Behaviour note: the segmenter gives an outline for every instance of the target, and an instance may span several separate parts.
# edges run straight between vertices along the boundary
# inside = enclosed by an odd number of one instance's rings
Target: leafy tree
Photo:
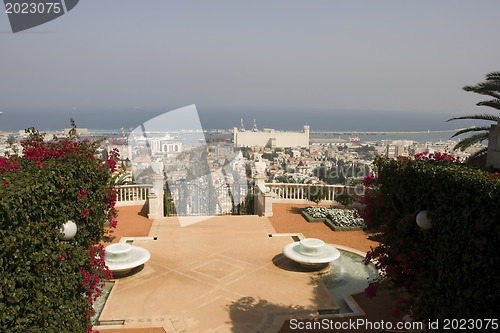
[[[480,106],[486,106],[491,107],[497,110],[500,110],[500,71],[488,73],[486,76],[486,81],[477,84],[473,86],[466,86],[462,88],[466,91],[471,91],[483,95],[493,97],[493,99],[479,102],[475,105]],[[460,140],[454,148],[454,150],[460,149],[462,151],[475,144],[483,141],[488,140],[490,126],[474,126],[461,130],[455,133],[452,137],[455,137],[464,133],[475,132],[475,134]],[[468,115],[449,119],[448,121],[460,119],[476,119],[496,122],[500,119],[500,115],[490,114],[478,114],[474,115]],[[487,148],[485,147],[472,155],[469,159],[469,163],[478,164],[484,164],[487,152]]]
[[[262,154],[262,158],[265,159],[270,160],[268,161],[272,161],[275,160],[273,159],[278,157],[278,154],[275,152],[271,153],[266,153]]]
[[[317,204],[318,205],[320,201],[326,198],[327,192],[325,191],[323,186],[322,186],[312,185],[314,186],[309,186],[307,190],[307,199]]]

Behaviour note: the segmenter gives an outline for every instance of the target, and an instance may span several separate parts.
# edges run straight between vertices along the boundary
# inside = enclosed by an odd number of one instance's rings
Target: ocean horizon
[[[485,125],[482,121],[459,120],[447,122],[448,119],[459,116],[458,114],[439,112],[412,112],[341,110],[246,110],[242,109],[233,111],[208,110],[198,107],[198,113],[201,125],[204,130],[220,129],[229,130],[235,127],[239,128],[242,119],[246,130],[252,130],[254,118],[258,129],[271,128],[282,131],[295,131],[302,130],[304,125],[309,125],[312,132],[313,131],[389,132],[440,131],[459,129],[475,125]],[[60,112],[49,112],[22,110],[5,111],[0,117],[0,130],[8,130],[17,131],[32,127],[42,131],[58,130],[70,127],[70,117],[75,120],[77,127],[99,130],[115,130],[135,128],[147,121],[157,116],[169,112],[162,110],[102,110],[91,109],[87,110],[69,111],[62,116]],[[479,110],[471,113],[481,113]]]

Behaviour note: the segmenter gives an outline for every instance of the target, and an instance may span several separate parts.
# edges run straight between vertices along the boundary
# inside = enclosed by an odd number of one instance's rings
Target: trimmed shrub
[[[326,198],[327,194],[325,190],[324,186],[316,185],[311,185],[307,187],[307,199],[317,204],[318,205],[320,201]]]
[[[352,189],[351,191],[345,186],[338,192],[340,193],[335,193],[335,201],[345,206],[349,206],[350,204],[354,203],[356,199],[356,195]]]
[[[0,326],[4,332],[82,332],[91,331],[92,304],[100,293],[103,279],[108,279],[112,276],[103,261],[104,255],[103,246],[98,243],[105,237],[105,226],[115,227],[116,223],[116,212],[114,208],[116,194],[111,184],[118,154],[114,151],[106,162],[93,157],[99,144],[86,141],[77,141],[74,128],[68,137],[62,140],[44,141],[44,136],[33,129],[28,130],[29,136],[22,143],[23,151],[0,159]],[[59,240],[61,226],[69,220],[75,221],[78,228],[75,238],[69,241]]]
[[[498,252],[500,245],[500,182],[498,175],[467,166],[444,154],[430,155],[419,154],[414,158],[401,158],[396,160],[377,158],[375,162],[379,176],[371,175],[364,180],[368,189],[362,201],[366,206],[364,217],[369,228],[379,232],[377,238],[381,245],[367,253],[365,260],[375,259],[377,268],[382,270],[391,287],[395,289],[405,288],[410,297],[399,300],[395,315],[403,311],[410,312],[416,321],[459,318],[495,318],[498,314],[500,276],[497,272]],[[424,231],[416,224],[415,217],[421,210],[427,210],[433,228]],[[367,292],[374,290],[372,284]]]

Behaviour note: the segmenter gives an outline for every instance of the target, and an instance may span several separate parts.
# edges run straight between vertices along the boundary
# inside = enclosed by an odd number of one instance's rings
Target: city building
[[[235,126],[233,132],[234,143],[236,147],[254,147],[254,146],[275,148],[296,147],[302,147],[309,148],[309,136],[310,130],[308,125],[305,125],[303,131],[299,132],[287,132],[277,131],[274,129],[264,129],[261,131],[241,131]]]

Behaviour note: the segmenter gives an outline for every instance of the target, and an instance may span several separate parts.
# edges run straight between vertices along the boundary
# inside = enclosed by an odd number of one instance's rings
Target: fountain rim
[[[367,315],[359,303],[355,300],[353,296],[364,292],[364,288],[359,290],[356,290],[345,293],[342,296],[344,300],[352,311],[352,313],[342,313],[332,314],[328,317],[335,318],[344,318],[352,316]],[[358,255],[362,257],[366,257],[366,252],[347,246],[331,243],[327,243],[332,245],[339,250],[350,252]],[[298,237],[299,241],[306,238],[303,234],[299,233],[275,233],[272,237],[283,236],[289,237],[292,236]],[[375,264],[375,260],[371,259],[369,263]],[[315,272],[313,273],[317,275],[321,273]],[[377,271],[380,277],[380,272],[378,269]]]
[[[150,252],[146,249],[142,247],[134,246],[129,244],[131,247],[127,253],[135,252],[138,253],[138,252],[142,254],[142,256],[138,258],[133,261],[127,262],[114,262],[111,260],[106,260],[106,255],[104,260],[106,265],[110,271],[115,272],[124,272],[132,270],[132,269],[141,265],[147,262],[151,257]],[[122,243],[116,243],[119,244],[124,244]],[[110,244],[113,245],[115,244]]]
[[[116,244],[111,244],[105,247],[106,252],[107,254],[116,255],[124,254],[129,252],[133,249],[133,245],[126,243],[114,243]],[[123,248],[119,250],[114,249],[117,248]]]
[[[323,248],[327,253],[327,257],[314,257],[311,255],[303,254],[302,252],[295,249],[302,246],[301,243],[302,240],[290,243],[284,246],[282,253],[288,258],[299,263],[310,264],[320,264],[332,262],[336,260],[340,257],[340,253],[337,248],[333,245],[328,243],[324,243]]]

